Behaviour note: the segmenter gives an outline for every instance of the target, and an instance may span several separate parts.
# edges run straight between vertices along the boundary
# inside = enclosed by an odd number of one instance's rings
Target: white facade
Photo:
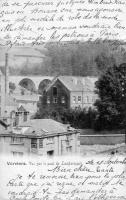
[[[45,129],[43,128],[42,132],[40,132],[38,136],[37,131],[39,129],[36,129],[36,133],[32,126],[19,126],[11,129],[11,131],[7,131],[7,130],[2,133],[0,133],[0,153],[10,155],[19,155],[21,156],[26,155],[51,156],[72,155],[79,154],[80,152],[80,148],[79,133],[76,129],[67,130],[67,127],[65,126],[66,130],[65,132],[61,130],[65,130],[63,124],[56,122],[58,124],[56,128],[59,128],[59,132],[53,133],[49,132]],[[48,118],[45,122],[47,123]],[[55,120],[53,120],[55,124]],[[52,122],[50,123],[52,126]]]

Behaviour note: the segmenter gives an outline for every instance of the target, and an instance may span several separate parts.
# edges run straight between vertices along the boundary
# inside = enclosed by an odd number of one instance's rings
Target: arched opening
[[[19,82],[19,84],[22,88],[23,87],[32,92],[36,92],[36,89],[35,84],[32,80],[28,78],[25,78],[23,79]]]
[[[43,92],[45,89],[51,82],[49,79],[44,79],[44,80],[40,82],[38,89],[38,93],[41,94],[43,94]]]

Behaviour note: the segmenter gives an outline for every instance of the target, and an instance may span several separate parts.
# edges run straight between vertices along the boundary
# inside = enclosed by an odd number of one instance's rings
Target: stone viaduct
[[[53,79],[55,77],[47,76],[36,76],[38,75],[34,76],[30,75],[26,76],[15,76],[17,75],[11,76],[10,74],[9,78],[9,82],[11,82],[15,84],[16,85],[20,85],[29,89],[31,89],[35,91],[36,91],[40,92],[38,91],[46,86],[45,85],[49,84]]]

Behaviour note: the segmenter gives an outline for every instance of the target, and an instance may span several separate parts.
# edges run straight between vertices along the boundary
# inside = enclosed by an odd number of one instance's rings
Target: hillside
[[[28,57],[30,58],[14,57],[10,56],[9,64],[10,66],[10,74],[20,74],[24,75],[28,74],[37,75],[49,75],[54,76],[59,74],[62,75],[67,75],[96,76],[110,66],[110,65],[117,64],[117,65],[123,62],[126,62],[126,54],[125,45],[119,44],[122,42],[116,41],[101,41],[100,40],[93,42],[82,42],[60,43],[47,43],[44,48],[39,46],[39,49],[24,48],[20,49],[16,49],[11,50],[11,53],[15,53],[19,55],[28,55],[33,56],[33,55],[37,56],[41,56],[44,58],[34,58]],[[5,48],[0,48],[0,64],[4,66],[5,54]]]

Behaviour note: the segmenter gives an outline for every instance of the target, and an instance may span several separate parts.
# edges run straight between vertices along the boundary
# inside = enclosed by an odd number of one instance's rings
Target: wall
[[[80,143],[78,140],[78,134],[80,133],[69,133],[71,134],[67,134],[51,137],[53,138],[52,143],[49,138],[43,138],[43,148],[39,148],[39,139],[37,139],[37,148],[31,148],[31,139],[29,138],[17,137],[19,138],[23,138],[23,141],[19,142],[19,140],[17,143],[17,141],[13,143],[11,139],[11,136],[0,136],[0,155],[1,153],[9,155],[10,153],[12,156],[12,152],[24,153],[22,154],[27,155],[33,154],[36,155],[47,155],[47,152],[53,150],[55,156],[61,155],[65,155],[79,153],[80,149]],[[69,142],[67,144],[67,135],[68,137]],[[68,150],[69,148],[69,152]]]
[[[54,151],[54,155],[56,156],[61,155],[68,155],[69,153],[72,154],[79,153],[80,149],[80,142],[78,140],[78,134],[74,133],[76,134],[71,134],[68,136],[69,138],[69,144],[66,143],[67,137],[66,138],[67,135],[66,134],[59,136],[53,136],[52,139],[53,139],[52,141],[48,138],[43,138],[43,148],[31,149],[32,154],[33,153],[36,153],[40,155],[44,155],[46,156],[48,151]],[[71,151],[69,151],[66,149],[70,148],[71,146]],[[39,140],[37,143],[39,144]],[[39,148],[39,145],[38,146]]]
[[[79,107],[84,108],[94,107],[93,106],[93,105],[96,100],[97,98],[98,100],[98,97],[95,93],[91,91],[92,92],[88,92],[76,91],[77,92],[72,91],[70,96],[70,100],[71,108]],[[81,102],[78,102],[78,96],[81,96]],[[73,97],[76,97],[76,101],[74,104],[73,100]]]
[[[83,108],[82,107],[82,104],[83,106],[82,101],[82,91],[78,92],[80,91],[76,92],[72,91],[70,94],[70,107],[74,109],[74,108],[79,107]],[[78,96],[81,96],[81,101],[79,104],[78,101]],[[76,98],[76,100],[74,103],[74,98]]]
[[[4,136],[0,137],[0,153],[7,154],[11,154],[12,156],[12,152],[18,152],[22,153],[26,155],[30,153],[30,139],[26,138],[24,138],[24,142],[22,143],[12,144],[11,139],[11,137],[6,137],[8,136],[2,137]]]
[[[115,134],[111,135],[109,134],[107,135],[81,135],[80,138],[80,145],[97,145],[95,144],[104,145],[111,145],[120,144],[125,142],[125,134],[117,134],[113,135]]]
[[[37,112],[37,102],[33,102],[23,101],[25,102],[18,100],[17,103],[18,103],[18,107],[23,106],[26,110],[32,114]]]
[[[43,106],[46,107],[54,109],[55,108],[69,108],[70,106],[70,99],[69,92],[62,83],[58,80],[57,80],[49,90],[43,95],[42,102]],[[56,87],[57,89],[57,103],[53,103],[53,87]],[[65,99],[65,103],[63,103],[62,104],[61,99],[64,95]],[[50,97],[50,104],[47,104],[47,96]]]

